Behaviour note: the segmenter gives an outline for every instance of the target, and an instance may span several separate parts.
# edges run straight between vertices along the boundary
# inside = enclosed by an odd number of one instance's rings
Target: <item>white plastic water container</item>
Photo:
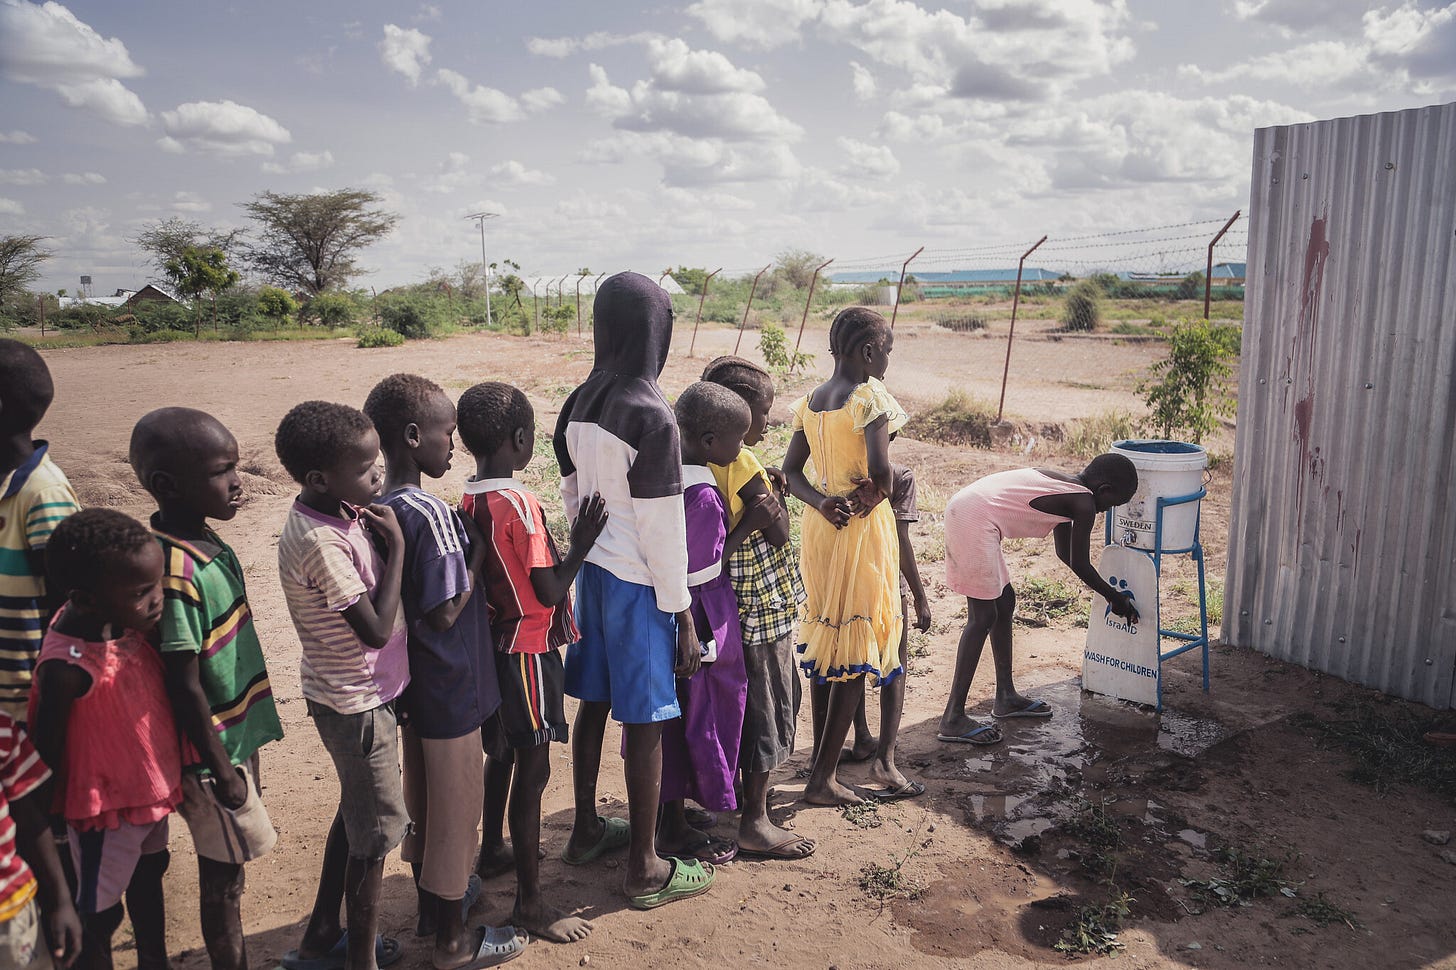
[[[1163,440],[1123,440],[1115,443],[1111,450],[1130,459],[1137,469],[1139,485],[1130,503],[1109,510],[1113,542],[1120,542],[1130,533],[1130,546],[1150,551],[1155,550],[1157,499],[1177,497],[1197,493],[1202,487],[1208,457],[1205,449],[1196,444]],[[1201,501],[1166,508],[1164,512],[1162,547],[1164,551],[1189,549],[1193,544]]]

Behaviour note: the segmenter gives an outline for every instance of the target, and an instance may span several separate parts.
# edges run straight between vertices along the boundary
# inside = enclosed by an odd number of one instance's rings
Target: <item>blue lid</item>
[[[1114,448],[1124,451],[1152,454],[1177,455],[1190,455],[1202,453],[1204,449],[1200,445],[1170,440],[1125,440],[1114,442]]]

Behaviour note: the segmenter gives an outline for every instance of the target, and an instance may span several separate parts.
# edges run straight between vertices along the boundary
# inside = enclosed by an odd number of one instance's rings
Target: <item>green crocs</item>
[[[627,846],[630,841],[630,823],[625,819],[614,817],[599,817],[603,823],[603,832],[597,843],[579,856],[570,855],[568,849],[562,849],[561,860],[568,865],[579,866],[587,864],[610,852]]]

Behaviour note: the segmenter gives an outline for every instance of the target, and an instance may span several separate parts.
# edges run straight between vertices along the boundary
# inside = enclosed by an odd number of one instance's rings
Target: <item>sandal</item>
[[[746,859],[770,861],[792,861],[806,859],[813,854],[816,845],[813,841],[797,835],[792,836],[767,849],[759,850],[740,847],[738,853],[741,858]],[[807,851],[803,850],[807,845]]]
[[[523,953],[529,940],[528,934],[512,926],[494,927],[478,927],[480,941],[474,955],[464,963],[446,967],[434,964],[435,970],[479,970],[500,965],[514,959]]]
[[[297,949],[290,950],[280,959],[280,965],[286,970],[343,970],[346,964],[346,953],[348,934],[346,929],[333,948],[325,955],[314,958],[300,958]],[[404,955],[402,945],[395,938],[376,935],[375,942],[375,956],[376,964],[381,970],[398,962]]]
[[[564,863],[574,866],[584,865],[596,860],[607,853],[627,846],[630,841],[630,823],[625,819],[614,817],[599,817],[603,823],[603,832],[597,843],[577,857],[571,855],[568,847],[562,849],[561,858]]]
[[[672,857],[668,860],[672,867],[671,875],[664,887],[653,892],[629,897],[629,904],[633,909],[646,910],[653,909],[672,902],[700,895],[712,887],[715,876],[712,864]]]

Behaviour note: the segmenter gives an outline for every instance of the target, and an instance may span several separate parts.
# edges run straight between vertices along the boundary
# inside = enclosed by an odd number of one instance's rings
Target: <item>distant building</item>
[[[139,290],[134,292],[120,305],[124,307],[134,307],[141,303],[152,302],[168,302],[180,304],[183,302],[177,296],[161,284],[149,283]]]
[[[157,283],[148,283],[139,290],[117,289],[113,296],[92,296],[60,297],[58,301],[61,309],[82,305],[107,307],[113,309],[135,306],[139,303],[150,302],[169,302],[181,304],[183,302],[165,285]]]
[[[940,289],[969,289],[1015,285],[1017,273],[1015,266],[1004,269],[989,269],[915,272],[911,274],[918,285]],[[833,286],[849,285],[860,286],[885,280],[898,283],[900,271],[897,267],[880,271],[841,272],[830,274],[829,279]],[[1028,266],[1022,272],[1022,283],[1055,282],[1063,276],[1063,272]]]

